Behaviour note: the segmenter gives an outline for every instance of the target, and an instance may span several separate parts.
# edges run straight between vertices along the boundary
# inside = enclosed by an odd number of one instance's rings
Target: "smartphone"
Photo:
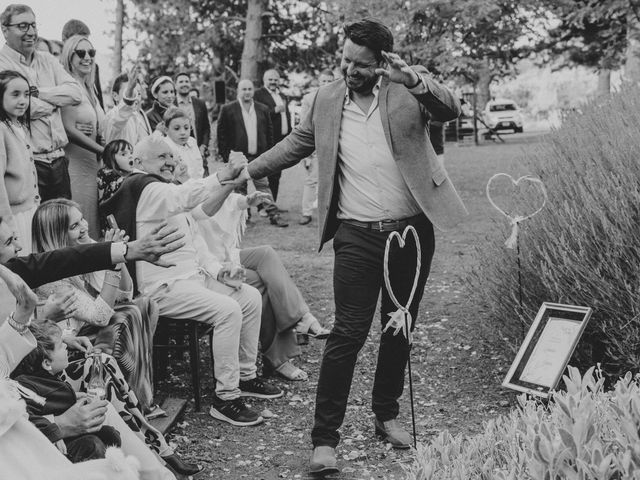
[[[106,217],[107,222],[112,229],[117,229],[119,228],[115,218],[114,215],[111,214]]]

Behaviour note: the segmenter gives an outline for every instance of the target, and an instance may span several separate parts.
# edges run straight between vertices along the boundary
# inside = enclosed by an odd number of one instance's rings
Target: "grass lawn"
[[[510,226],[492,208],[485,197],[485,183],[494,173],[503,172],[518,176],[528,173],[521,159],[523,151],[534,147],[542,137],[530,134],[504,136],[506,143],[486,143],[478,147],[447,144],[446,165],[452,179],[470,212],[469,218],[454,231],[436,233],[436,252],[419,315],[412,358],[417,429],[419,442],[426,442],[440,430],[469,433],[478,431],[483,421],[507,411],[513,403],[514,396],[499,386],[513,356],[512,352],[498,341],[499,334],[489,327],[487,316],[475,304],[464,277],[473,263],[473,252],[490,229],[502,229],[506,240]],[[199,478],[250,479],[305,479],[311,449],[309,433],[312,425],[316,385],[323,342],[312,340],[296,363],[310,374],[310,381],[302,383],[274,380],[287,391],[285,397],[274,401],[258,401],[252,405],[259,409],[268,408],[275,416],[258,427],[238,428],[215,421],[208,414],[208,407],[196,414],[191,403],[182,422],[169,438],[183,455],[206,466]],[[333,255],[330,243],[318,254],[317,220],[306,226],[298,226],[303,175],[301,167],[295,167],[283,173],[279,206],[291,210],[285,216],[292,223],[288,229],[271,227],[266,219],[254,216],[245,238],[245,246],[270,244],[278,251],[316,316],[329,325],[334,314],[332,284]],[[374,437],[370,397],[379,333],[379,322],[377,318],[357,365],[338,455],[342,473],[334,478],[351,479],[403,478],[401,465],[411,461],[411,452],[395,452]],[[190,398],[189,375],[182,364],[175,364],[168,381],[158,385],[161,393]],[[401,419],[406,428],[411,429],[408,381],[401,407]],[[211,376],[205,374],[204,403],[206,407],[213,391]],[[210,367],[208,353],[202,361],[205,373]],[[511,252],[505,249],[505,261],[515,261]]]

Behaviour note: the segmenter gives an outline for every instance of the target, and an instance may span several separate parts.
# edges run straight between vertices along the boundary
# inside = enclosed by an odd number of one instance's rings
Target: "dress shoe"
[[[312,217],[308,215],[303,215],[299,221],[299,225],[305,225],[309,224],[312,220]]]
[[[274,215],[270,217],[270,221],[271,225],[282,228],[287,227],[290,225],[281,219],[279,215]]]
[[[337,463],[335,449],[328,446],[319,446],[314,448],[310,464],[310,472],[315,475],[324,475],[338,473]]]
[[[185,462],[175,453],[171,454],[171,455],[163,457],[162,458],[173,471],[181,475],[189,476],[194,475],[198,473],[202,470],[202,467],[198,465]]]
[[[412,444],[412,439],[409,433],[404,429],[402,427],[396,419],[383,422],[379,421],[376,417],[375,422],[375,429],[376,435],[380,436],[384,441],[388,442],[396,449],[409,449]]]

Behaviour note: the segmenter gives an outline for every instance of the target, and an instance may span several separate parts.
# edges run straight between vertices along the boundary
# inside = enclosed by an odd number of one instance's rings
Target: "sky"
[[[113,27],[115,16],[116,0],[21,0],[35,11],[39,36],[49,39],[60,39],[63,26],[69,19],[73,18],[81,20],[87,24],[91,31],[91,40],[97,51],[97,62],[100,66],[101,78],[103,85],[108,84],[114,76],[111,64],[112,48],[114,44]]]

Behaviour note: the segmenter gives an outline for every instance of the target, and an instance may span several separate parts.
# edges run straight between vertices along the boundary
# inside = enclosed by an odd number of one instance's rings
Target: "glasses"
[[[25,22],[20,22],[22,23],[9,24],[5,24],[5,26],[9,26],[9,27],[13,26],[17,27],[19,31],[25,33],[30,29],[28,28],[33,28],[34,31],[37,30],[37,25],[35,22],[31,23]]]
[[[84,50],[86,49],[77,49],[73,51],[78,57],[82,59],[86,58],[87,53],[88,54],[90,58],[94,58],[96,54],[96,50],[94,49]]]

